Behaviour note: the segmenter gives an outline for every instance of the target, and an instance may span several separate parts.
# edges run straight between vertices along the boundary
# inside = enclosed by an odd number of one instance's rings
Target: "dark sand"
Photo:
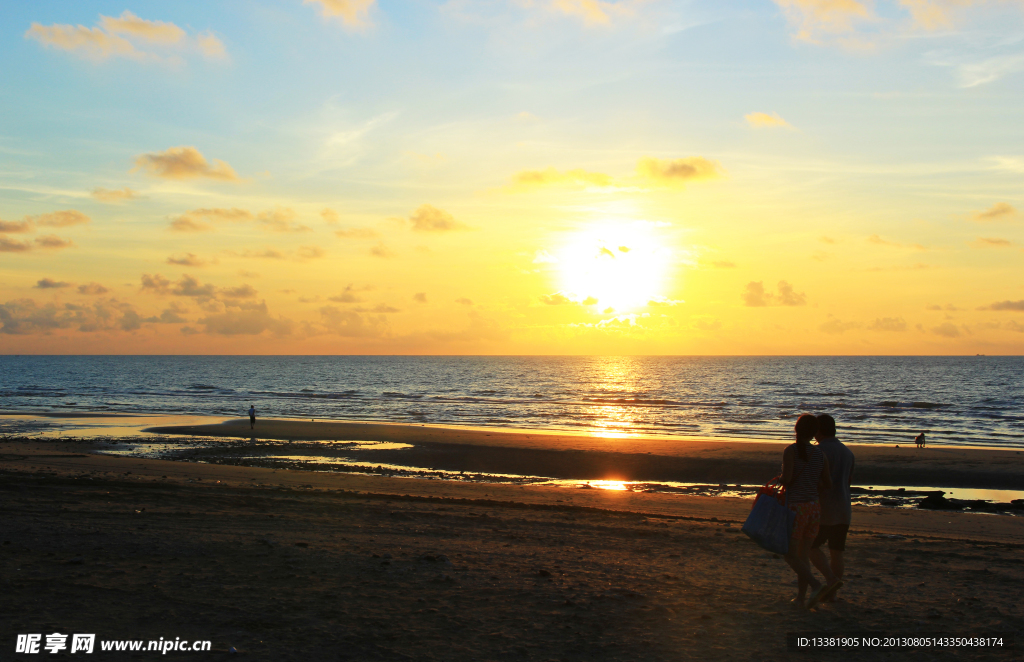
[[[785,632],[975,635],[992,631],[1018,637],[1024,623],[1020,588],[1024,575],[1024,517],[856,507],[847,555],[848,585],[840,602],[809,612],[791,611],[792,571],[738,532],[749,500],[389,478],[135,459],[91,454],[90,443],[0,442],[1,659],[32,659],[11,654],[16,633],[95,632],[100,639],[176,637],[213,640],[217,652],[235,646],[241,653],[194,654],[191,659],[310,660],[593,660],[1020,659],[1020,649],[847,651],[810,655],[785,649]],[[87,659],[157,659],[158,653],[97,653]]]

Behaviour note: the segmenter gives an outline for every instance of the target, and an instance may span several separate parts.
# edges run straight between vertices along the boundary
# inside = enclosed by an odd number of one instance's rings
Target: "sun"
[[[656,224],[643,221],[625,221],[593,224],[570,235],[561,249],[556,252],[559,269],[561,292],[574,301],[619,313],[643,307],[650,301],[663,299],[672,260],[672,252],[665,244],[665,238],[658,233]]]

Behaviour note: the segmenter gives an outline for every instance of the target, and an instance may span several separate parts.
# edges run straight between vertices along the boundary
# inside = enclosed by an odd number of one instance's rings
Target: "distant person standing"
[[[818,446],[826,458],[831,480],[831,487],[820,493],[821,515],[818,535],[813,542],[808,556],[813,565],[825,576],[834,578],[826,592],[822,597],[822,601],[834,601],[836,592],[841,588],[844,569],[843,555],[848,531],[852,517],[850,489],[855,457],[851,450],[836,438],[836,424],[834,418],[826,413],[817,416],[818,427],[815,436]],[[831,558],[827,561],[821,546],[827,541]]]
[[[250,420],[250,429],[254,429],[255,424],[256,420],[256,411],[254,405],[250,405],[248,412]]]
[[[915,442],[918,448],[924,448],[926,444],[926,440],[924,431],[915,438]]]

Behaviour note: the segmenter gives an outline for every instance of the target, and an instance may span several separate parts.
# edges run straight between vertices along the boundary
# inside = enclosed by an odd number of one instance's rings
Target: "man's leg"
[[[808,556],[810,561],[813,565],[825,578],[827,584],[831,585],[840,578],[834,571],[834,566],[830,567],[829,561],[825,556],[820,546],[810,549]]]

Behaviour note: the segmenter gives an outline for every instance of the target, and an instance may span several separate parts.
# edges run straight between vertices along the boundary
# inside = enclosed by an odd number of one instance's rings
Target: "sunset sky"
[[[0,13],[0,353],[378,354],[1022,354],[1024,344],[1024,0],[474,0],[378,2],[374,0],[259,0],[243,2],[6,2]]]

